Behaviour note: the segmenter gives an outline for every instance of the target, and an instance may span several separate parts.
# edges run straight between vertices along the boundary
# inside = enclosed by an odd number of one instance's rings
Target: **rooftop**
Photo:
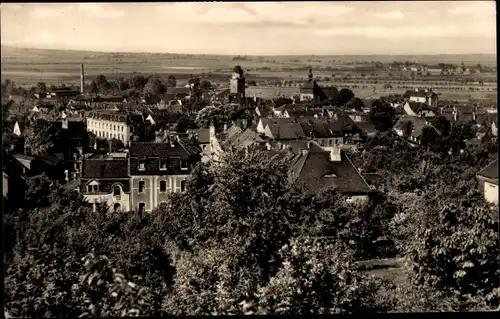
[[[496,159],[486,167],[480,171],[477,175],[483,177],[496,180],[498,185],[498,159]]]

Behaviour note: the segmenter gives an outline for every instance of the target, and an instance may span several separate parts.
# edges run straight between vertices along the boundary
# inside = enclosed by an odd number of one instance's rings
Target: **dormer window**
[[[144,159],[140,159],[139,162],[139,170],[143,171],[145,170],[145,166],[146,160]]]
[[[93,185],[89,185],[87,186],[87,190],[89,193],[93,193],[94,191],[94,193],[99,191],[99,185],[95,185],[95,184]]]
[[[181,160],[180,163],[180,169],[183,170],[187,170],[188,168],[188,164],[186,160]]]
[[[165,160],[160,160],[160,170],[167,170],[167,162],[169,161]]]

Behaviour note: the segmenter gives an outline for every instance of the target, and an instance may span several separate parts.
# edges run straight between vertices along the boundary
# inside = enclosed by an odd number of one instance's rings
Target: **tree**
[[[130,87],[136,89],[134,90],[141,91],[141,93],[144,89],[144,87],[148,81],[144,76],[140,75],[136,75],[134,76],[128,80],[129,82]]]
[[[285,245],[280,252],[282,261],[282,266],[276,275],[270,279],[269,283],[259,291],[259,301],[263,307],[269,308],[269,312],[274,314],[333,314],[358,312],[364,310],[374,310],[375,306],[374,297],[376,293],[376,284],[368,279],[363,277],[352,268],[353,260],[348,251],[345,247],[335,247],[335,244],[328,244],[323,241],[305,237],[293,239],[289,245]]]
[[[198,128],[195,122],[190,118],[184,115],[182,115],[178,120],[175,125],[175,131],[178,132],[185,132],[190,129],[194,129]]]
[[[205,93],[206,92],[208,92],[213,88],[211,82],[207,80],[202,80],[200,84],[200,90]]]
[[[408,121],[404,123],[403,130],[403,135],[406,139],[407,138],[412,134],[414,127],[414,125],[412,121]]]
[[[369,115],[371,123],[374,125],[377,130],[382,131],[386,131],[392,128],[394,124],[395,118],[395,111],[393,107],[388,103],[382,100],[378,99],[373,102]]]
[[[443,116],[439,116],[431,119],[431,124],[441,133],[443,137],[447,137],[450,133],[451,125],[450,121],[445,117]]]
[[[175,88],[177,83],[175,76],[171,75],[169,75],[167,79],[167,85],[168,87],[172,87]]]
[[[349,109],[354,109],[358,111],[362,111],[364,107],[364,103],[363,102],[360,98],[356,97],[354,97],[344,106]]]
[[[338,96],[338,103],[340,106],[344,106],[347,103],[353,98],[354,98],[354,94],[350,89],[344,88],[340,90]]]
[[[45,83],[43,82],[38,82],[36,86],[36,92],[42,94],[46,93],[47,91],[47,87]]]
[[[413,240],[406,245],[405,250],[412,263],[410,274],[413,283],[426,289],[431,292],[453,300],[450,306],[456,310],[484,310],[489,307],[498,305],[500,294],[499,281],[486,279],[499,277],[498,253],[498,214],[481,199],[481,195],[476,192],[471,192],[463,200],[449,202],[436,216],[433,222],[413,225],[417,228]],[[440,307],[439,303],[433,307]]]
[[[95,80],[96,86],[97,84],[97,89],[98,93],[105,94],[106,94],[109,88],[109,84],[105,76],[103,75],[98,75]]]
[[[195,122],[200,128],[207,128],[211,125],[214,125],[215,127],[219,127],[225,123],[227,119],[226,115],[223,109],[218,107],[210,106],[206,106],[198,112]]]
[[[145,96],[151,96],[160,95],[166,93],[166,88],[165,84],[163,84],[161,79],[157,76],[151,76],[148,80],[148,81],[144,87],[143,91]]]
[[[25,137],[25,148],[29,150],[32,155],[41,155],[45,154],[56,147],[61,136],[59,131],[56,126],[49,122],[43,119],[38,119],[28,127],[23,133]]]
[[[53,182],[46,174],[42,173],[42,174],[31,177],[26,180],[25,201],[26,199],[25,204],[31,205],[31,207],[48,207],[51,203],[51,195],[54,188],[53,186]]]

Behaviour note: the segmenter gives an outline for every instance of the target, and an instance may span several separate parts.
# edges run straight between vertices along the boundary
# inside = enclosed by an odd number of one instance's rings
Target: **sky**
[[[84,50],[114,52],[158,52],[167,53],[266,55],[405,54],[471,54],[475,53],[496,54],[496,7],[494,1],[424,1],[316,2],[270,2],[130,3],[73,3],[1,4],[1,45],[34,48]]]

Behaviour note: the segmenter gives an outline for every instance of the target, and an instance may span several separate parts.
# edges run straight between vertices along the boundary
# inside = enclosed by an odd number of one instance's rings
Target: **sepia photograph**
[[[197,2],[1,3],[1,59],[4,285],[4,317],[9,318],[35,318],[362,314],[500,311],[500,265],[498,187],[497,46],[496,1],[260,1],[251,2]]]

